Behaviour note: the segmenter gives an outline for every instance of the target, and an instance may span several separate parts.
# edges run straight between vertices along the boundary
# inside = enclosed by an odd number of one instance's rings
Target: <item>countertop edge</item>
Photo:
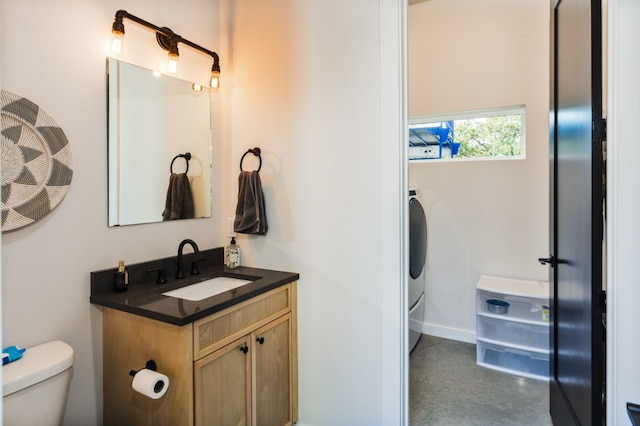
[[[159,287],[154,284],[146,284],[135,286],[135,290],[130,293],[126,291],[120,293],[113,291],[91,294],[90,300],[92,304],[126,312],[148,318],[179,326],[183,326],[274,289],[299,280],[299,273],[244,267],[239,267],[234,272],[239,275],[247,275],[261,277],[255,281],[240,288],[242,291],[237,295],[231,294],[238,289],[228,291],[197,302],[191,302],[159,294]],[[171,309],[163,309],[163,306],[173,308],[174,303],[181,304],[194,311],[178,315],[170,313]],[[148,295],[149,303],[145,303],[145,294]],[[137,302],[132,304],[129,295]]]

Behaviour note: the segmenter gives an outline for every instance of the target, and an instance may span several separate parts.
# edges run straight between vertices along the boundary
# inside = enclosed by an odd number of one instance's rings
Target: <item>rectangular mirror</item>
[[[174,191],[171,197],[168,192],[171,174],[186,174],[190,186],[194,214],[184,218],[202,218],[211,217],[212,207],[211,184],[212,166],[210,88],[200,86],[108,57],[107,63],[108,97],[108,190],[109,201],[108,226],[117,226],[162,222],[165,205],[183,202],[177,198],[184,197],[187,204],[191,204],[184,190]],[[189,162],[182,156],[190,152]]]

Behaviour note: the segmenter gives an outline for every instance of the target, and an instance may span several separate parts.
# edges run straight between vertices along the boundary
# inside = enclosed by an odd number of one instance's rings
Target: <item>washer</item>
[[[425,287],[425,268],[427,248],[427,225],[425,213],[419,199],[417,189],[409,188],[409,281],[408,297],[409,315],[409,353],[414,349],[422,333],[422,328],[424,319],[425,301],[424,291]]]

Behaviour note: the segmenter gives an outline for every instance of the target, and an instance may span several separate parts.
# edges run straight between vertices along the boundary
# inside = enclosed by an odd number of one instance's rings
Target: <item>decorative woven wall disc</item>
[[[1,218],[2,232],[21,228],[38,220],[54,209],[62,200],[68,191],[73,173],[73,158],[71,146],[62,130],[52,118],[39,106],[27,99],[3,89],[0,93],[2,146],[1,173],[2,178],[1,197],[2,203]]]

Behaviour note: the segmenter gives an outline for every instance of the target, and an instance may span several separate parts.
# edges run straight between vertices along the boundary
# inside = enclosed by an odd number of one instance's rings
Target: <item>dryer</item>
[[[409,280],[408,296],[409,316],[409,352],[411,352],[416,345],[422,333],[422,327],[424,319],[425,301],[424,291],[425,287],[425,270],[427,247],[427,225],[425,213],[419,199],[417,189],[410,188],[409,191]]]

